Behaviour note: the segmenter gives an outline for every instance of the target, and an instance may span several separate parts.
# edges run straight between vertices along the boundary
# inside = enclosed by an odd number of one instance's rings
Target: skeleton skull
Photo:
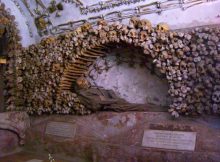
[[[214,113],[218,113],[220,109],[220,108],[219,104],[213,104],[212,107],[212,109]]]
[[[154,51],[157,52],[161,51],[162,46],[160,45],[162,44],[156,43],[154,46]]]
[[[106,38],[107,36],[107,32],[103,31],[105,30],[100,30],[99,35],[100,38]]]
[[[161,56],[163,58],[167,60],[169,57],[169,55],[167,51],[162,51]]]
[[[139,24],[140,19],[136,17],[132,17],[129,22],[129,26],[132,28],[134,28],[138,27],[138,22]]]
[[[123,24],[121,31],[120,29],[122,35],[126,35],[129,31],[127,27],[128,26],[124,26]]]
[[[144,20],[140,20],[138,23],[138,27],[141,29],[146,30],[148,31],[152,29],[152,25],[150,21],[146,19],[142,19]]]
[[[84,23],[81,27],[82,31],[85,32],[92,28],[91,24],[89,23]]]
[[[146,40],[148,36],[147,32],[145,31],[141,31],[140,34],[140,41],[142,42]]]
[[[206,61],[200,61],[197,65],[197,71],[201,74],[205,74],[206,73],[205,62]]]
[[[100,21],[99,19],[97,23],[99,27],[106,26],[109,24],[103,19],[100,19]]]
[[[180,70],[182,71],[187,69],[187,65],[185,61],[181,61],[180,64]]]
[[[117,32],[113,30],[114,31],[110,31],[109,33],[109,37],[110,39],[114,39],[117,38]]]
[[[161,32],[165,32],[169,31],[169,27],[168,24],[164,23],[159,23],[156,28],[157,28],[157,31]]]
[[[220,103],[220,85],[218,85],[214,87],[214,91],[212,95],[212,101],[215,103]]]
[[[129,37],[133,38],[137,38],[138,35],[136,30],[135,29],[131,29],[128,34]]]
[[[83,77],[81,77],[77,79],[76,82],[76,83],[80,89],[86,89],[90,87],[90,82],[89,84],[88,80]]]

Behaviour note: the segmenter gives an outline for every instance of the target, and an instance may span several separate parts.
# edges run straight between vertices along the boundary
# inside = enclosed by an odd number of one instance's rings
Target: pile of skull
[[[30,46],[22,51],[21,61],[16,70],[22,70],[21,79],[22,77],[23,93],[19,99],[23,101],[25,108],[28,108],[29,113],[72,113],[71,109],[75,109],[74,103],[67,103],[71,100],[62,99],[63,106],[56,107],[59,98],[75,98],[75,94],[71,95],[65,91],[71,89],[71,83],[79,77],[83,75],[88,71],[89,65],[99,57],[104,55],[103,49],[107,48],[110,43],[122,43],[131,44],[137,47],[141,47],[144,54],[152,58],[155,65],[161,73],[165,74],[169,84],[169,93],[173,101],[170,106],[169,111],[173,116],[177,117],[181,114],[187,115],[191,114],[210,113],[219,113],[220,109],[219,98],[220,92],[219,88],[220,82],[220,57],[219,53],[220,49],[219,42],[220,32],[220,28],[199,28],[184,32],[170,31],[168,25],[163,23],[159,24],[154,28],[148,20],[143,20],[133,17],[130,21],[129,25],[124,25],[117,22],[112,24],[108,24],[103,20],[98,21],[98,28],[92,28],[91,24],[86,23],[72,32],[66,33],[55,38],[52,37],[42,40],[40,44]],[[80,107],[86,111],[86,105]],[[79,104],[81,101],[75,101]]]

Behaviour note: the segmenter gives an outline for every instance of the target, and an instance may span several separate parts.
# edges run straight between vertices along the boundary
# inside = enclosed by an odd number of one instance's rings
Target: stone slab
[[[76,126],[75,125],[71,123],[61,122],[55,122],[53,121],[48,123],[46,129],[45,134],[49,135],[60,136],[58,137],[74,138],[76,130]]]
[[[184,150],[193,151],[195,150],[196,138],[196,132],[189,132],[177,131],[159,130],[145,130],[144,133],[142,144],[142,146],[154,148],[166,149],[179,150]]]

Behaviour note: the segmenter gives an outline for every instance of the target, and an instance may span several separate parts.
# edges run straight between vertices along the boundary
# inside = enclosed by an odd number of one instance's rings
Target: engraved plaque
[[[155,148],[168,149],[181,150],[185,150],[194,151],[195,147],[196,139],[196,132],[190,132],[174,131],[156,130],[145,130],[144,133],[142,144],[142,146]]]
[[[63,137],[73,138],[75,134],[76,129],[75,125],[71,123],[59,122],[50,122],[47,124],[46,131],[45,133],[49,135],[51,135]]]

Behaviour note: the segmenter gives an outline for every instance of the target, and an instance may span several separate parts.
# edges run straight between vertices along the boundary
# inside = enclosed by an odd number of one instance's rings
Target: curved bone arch
[[[79,28],[75,31],[76,35],[80,35],[84,32],[88,39],[82,41],[85,41],[87,45],[86,47],[80,49],[74,56],[72,63],[69,63],[62,76],[57,92],[57,100],[61,92],[67,90],[71,90],[72,82],[81,76],[82,76],[87,72],[90,65],[99,57],[108,54],[104,51],[110,43],[114,43],[118,44],[122,43],[131,44],[137,47],[141,47],[144,54],[150,55],[150,57],[155,58],[159,53],[163,47],[168,45],[167,41],[164,43],[161,37],[168,38],[169,30],[168,26],[164,27],[164,24],[158,24],[157,28],[152,28],[151,23],[147,20],[141,20],[135,17],[130,20],[129,27],[121,24],[117,24],[109,25],[107,23],[103,23],[103,19],[98,23],[99,27],[96,34],[92,33],[91,35],[95,35],[97,42],[89,44],[90,40],[89,40],[90,31],[93,30],[92,27],[87,24]],[[161,61],[158,61],[158,59],[154,59],[155,63],[163,74],[166,70],[166,66],[161,67]],[[158,42],[155,46],[151,43],[147,45],[147,40],[153,35]],[[166,59],[163,56],[159,58],[161,60]],[[161,41],[162,45],[159,45]]]
[[[135,26],[144,30],[140,32],[139,36],[138,35],[137,31],[133,33],[131,32],[128,33],[132,40],[135,36],[139,37],[139,41],[135,44],[134,42],[128,42],[125,40],[120,38],[120,36],[115,32],[123,32],[123,28],[121,28],[113,33],[111,30],[109,33],[110,39],[106,41],[105,40],[103,45],[101,42],[97,42],[97,44],[92,48],[89,44],[88,47],[90,48],[85,48],[83,49],[75,55],[74,61],[68,65],[68,66],[65,70],[61,79],[58,90],[58,94],[64,90],[70,90],[71,88],[72,82],[81,76],[83,76],[88,70],[89,65],[92,63],[99,57],[107,54],[105,50],[108,46],[109,43],[114,42],[117,38],[117,43],[119,44],[123,42],[130,43],[137,45],[137,43],[141,43],[145,41],[144,39],[147,39],[147,36],[152,28],[151,23],[147,20],[139,20],[138,18],[134,17],[130,20],[130,26],[135,27]],[[161,32],[167,32],[169,29],[167,25],[167,28],[163,28],[163,24],[158,24],[157,29]],[[88,30],[91,28],[86,24],[80,28],[79,28],[75,31],[80,31],[80,32],[76,34],[81,34],[82,29],[86,29]],[[104,31],[106,27],[107,29],[108,27],[107,22],[103,23],[103,20],[101,20],[97,23],[102,25]],[[103,30],[99,30],[100,34],[99,32],[97,35],[101,35],[102,31]],[[120,23],[119,26],[121,26]],[[148,23],[145,22],[147,21]]]

